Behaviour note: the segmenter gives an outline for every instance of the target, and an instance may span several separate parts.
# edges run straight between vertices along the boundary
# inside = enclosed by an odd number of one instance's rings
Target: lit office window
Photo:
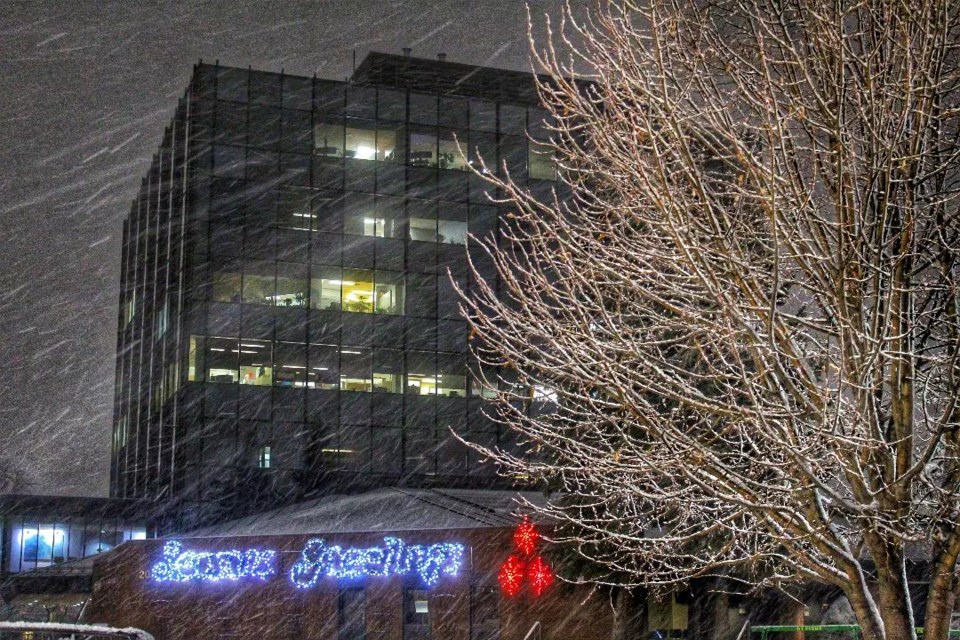
[[[372,391],[371,360],[371,354],[369,349],[361,348],[343,347],[340,351],[340,389],[344,391],[353,391],[368,392]]]
[[[437,136],[435,132],[411,132],[410,137],[409,164],[414,166],[429,167],[437,167]]]
[[[239,272],[218,272],[213,274],[212,281],[212,289],[211,296],[213,301],[239,303],[241,300],[241,276]]]
[[[308,348],[307,386],[311,388],[334,390],[340,388],[339,367],[339,350],[337,346],[311,344]]]
[[[238,355],[238,340],[234,338],[211,337],[205,339],[204,361],[206,369],[206,381],[216,383],[235,383],[239,380],[237,371]]]
[[[464,170],[469,168],[467,160],[460,152],[467,153],[467,138],[465,134],[461,133],[456,134],[448,131],[441,131],[438,136],[438,165],[441,169]]]
[[[251,263],[243,277],[242,301],[247,304],[274,305],[274,275],[266,275],[273,271],[271,262],[260,265]]]
[[[290,342],[276,342],[274,352],[273,385],[281,387],[293,387],[300,388],[308,386],[307,354],[305,344]]]
[[[403,314],[404,288],[402,274],[384,271],[375,271],[374,300],[374,311],[379,314],[398,315]]]
[[[273,301],[276,306],[293,307],[301,307],[306,306],[308,294],[307,273],[306,269],[303,265],[284,263],[278,263],[277,268],[276,291],[273,297]]]
[[[344,127],[342,124],[324,123],[318,123],[314,128],[314,150],[316,155],[332,157],[342,157],[344,154]]]
[[[358,160],[377,160],[377,129],[361,129],[357,127],[347,127],[347,142],[346,147],[343,153],[346,157]]]
[[[239,343],[239,352],[238,356],[240,377],[240,384],[263,386],[271,386],[273,382],[272,343],[267,341],[246,339],[241,339]]]
[[[333,311],[340,311],[342,306],[341,301],[342,273],[340,267],[314,267],[314,276],[311,280],[311,307],[322,310]]]
[[[435,389],[437,395],[452,397],[465,397],[467,388],[466,365],[463,357],[449,354],[437,354],[437,371]]]
[[[271,467],[271,446],[263,446],[259,448],[258,463],[259,468],[267,469]]]
[[[416,395],[437,395],[437,381],[435,359],[435,354],[430,352],[407,351],[406,393]]]
[[[344,269],[342,283],[342,306],[344,311],[363,313],[372,313],[374,309],[374,291],[373,272],[369,270],[353,269]]]
[[[391,162],[395,160],[396,148],[396,131],[388,128],[377,129],[372,125],[358,125],[345,127],[345,144],[344,155],[348,158],[353,158],[359,160],[375,160]]]

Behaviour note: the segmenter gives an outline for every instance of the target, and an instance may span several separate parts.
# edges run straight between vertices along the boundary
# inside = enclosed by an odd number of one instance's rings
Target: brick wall
[[[428,594],[431,640],[479,640],[471,637],[471,585],[497,585],[496,576],[499,566],[512,550],[511,529],[478,529],[470,530],[406,532],[393,534],[356,533],[318,536],[297,535],[230,538],[182,539],[184,549],[203,551],[253,548],[278,550],[280,558],[278,574],[265,582],[248,579],[237,582],[209,583],[158,583],[150,579],[150,568],[160,557],[164,540],[128,542],[97,562],[94,575],[93,597],[85,617],[88,621],[143,628],[162,640],[191,640],[203,638],[338,640],[338,583],[331,579],[322,580],[312,589],[296,589],[289,579],[289,570],[309,538],[322,536],[329,544],[363,547],[382,545],[384,535],[395,535],[411,545],[458,541],[467,547],[466,558],[458,576],[443,576]],[[539,599],[525,592],[511,599],[499,594],[499,640],[521,640],[536,620],[542,624],[540,640],[605,640],[610,637],[612,617],[606,597],[585,587],[575,587],[558,581]],[[365,590],[365,640],[404,640],[403,587],[412,584],[401,577],[368,577],[361,583]]]

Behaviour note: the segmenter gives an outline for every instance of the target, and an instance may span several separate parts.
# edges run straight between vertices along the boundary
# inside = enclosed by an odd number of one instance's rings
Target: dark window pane
[[[249,77],[249,98],[251,102],[272,105],[280,105],[280,75],[272,73],[253,71]]]
[[[424,589],[404,588],[404,617],[403,640],[431,640],[431,624],[429,592]]]
[[[344,589],[339,592],[337,613],[338,627],[337,640],[366,640],[365,601],[365,592],[361,587],[351,589]]]
[[[435,125],[437,122],[437,96],[423,94],[411,93],[409,97],[410,101],[410,122],[428,125]]]
[[[402,91],[397,91],[384,89],[380,89],[378,97],[378,119],[389,121],[404,121],[406,118],[406,93]]]
[[[284,107],[290,109],[297,109],[310,112],[313,89],[311,79],[292,76],[284,76],[282,82],[282,89],[283,93],[282,102]]]
[[[374,119],[376,111],[376,90],[371,87],[352,86],[347,88],[347,95],[346,112],[349,116]]]
[[[273,381],[275,386],[286,387],[306,387],[308,378],[307,363],[307,345],[302,343],[277,342],[274,355],[274,372]]]
[[[505,134],[522,135],[526,134],[526,108],[522,106],[500,104],[500,132]]]
[[[439,103],[438,120],[438,124],[443,127],[447,127],[455,129],[460,129],[467,128],[468,124],[468,106],[466,101],[460,98],[446,97],[441,97]]]
[[[470,110],[470,130],[496,131],[496,104],[491,102],[479,100],[470,100],[469,106]]]
[[[308,349],[309,361],[308,360],[309,371],[307,378],[309,387],[329,390],[338,389],[340,385],[339,376],[339,349],[335,346],[310,344]]]

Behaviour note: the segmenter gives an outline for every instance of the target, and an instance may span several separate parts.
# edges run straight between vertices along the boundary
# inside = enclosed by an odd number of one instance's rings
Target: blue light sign
[[[311,588],[323,577],[338,579],[354,579],[369,576],[418,575],[428,587],[436,584],[442,575],[456,575],[462,565],[465,549],[461,543],[442,543],[426,545],[407,545],[400,539],[386,536],[383,547],[357,548],[343,548],[339,546],[329,546],[321,539],[310,540],[302,551],[299,560],[291,567],[290,580],[299,588]]]
[[[184,551],[179,541],[169,541],[164,544],[162,559],[152,566],[150,574],[152,579],[159,582],[183,582],[194,581],[207,582],[236,581],[242,578],[250,578],[265,580],[277,573],[276,552],[272,550],[262,550],[253,549],[206,552]]]

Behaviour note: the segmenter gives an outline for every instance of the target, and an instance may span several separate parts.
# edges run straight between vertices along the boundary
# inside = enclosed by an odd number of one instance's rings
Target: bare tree
[[[809,579],[838,587],[849,598],[867,640],[915,638],[907,564],[915,555],[929,566],[925,637],[945,639],[958,588],[956,572],[960,541],[960,219],[957,203],[960,7],[954,0],[653,0],[598,4],[588,20],[577,23],[569,10],[533,58],[552,79],[539,85],[553,120],[551,150],[571,196],[544,201],[510,178],[492,178],[512,206],[498,237],[480,242],[497,266],[499,285],[480,279],[463,304],[480,361],[499,368],[498,413],[535,450],[533,459],[486,449],[509,473],[524,473],[560,488],[564,497],[544,509],[576,532],[565,537],[581,554],[647,587],[663,587],[710,575],[734,575],[756,588]],[[556,400],[553,411],[530,411],[533,388]],[[573,54],[557,55],[558,41]]]

